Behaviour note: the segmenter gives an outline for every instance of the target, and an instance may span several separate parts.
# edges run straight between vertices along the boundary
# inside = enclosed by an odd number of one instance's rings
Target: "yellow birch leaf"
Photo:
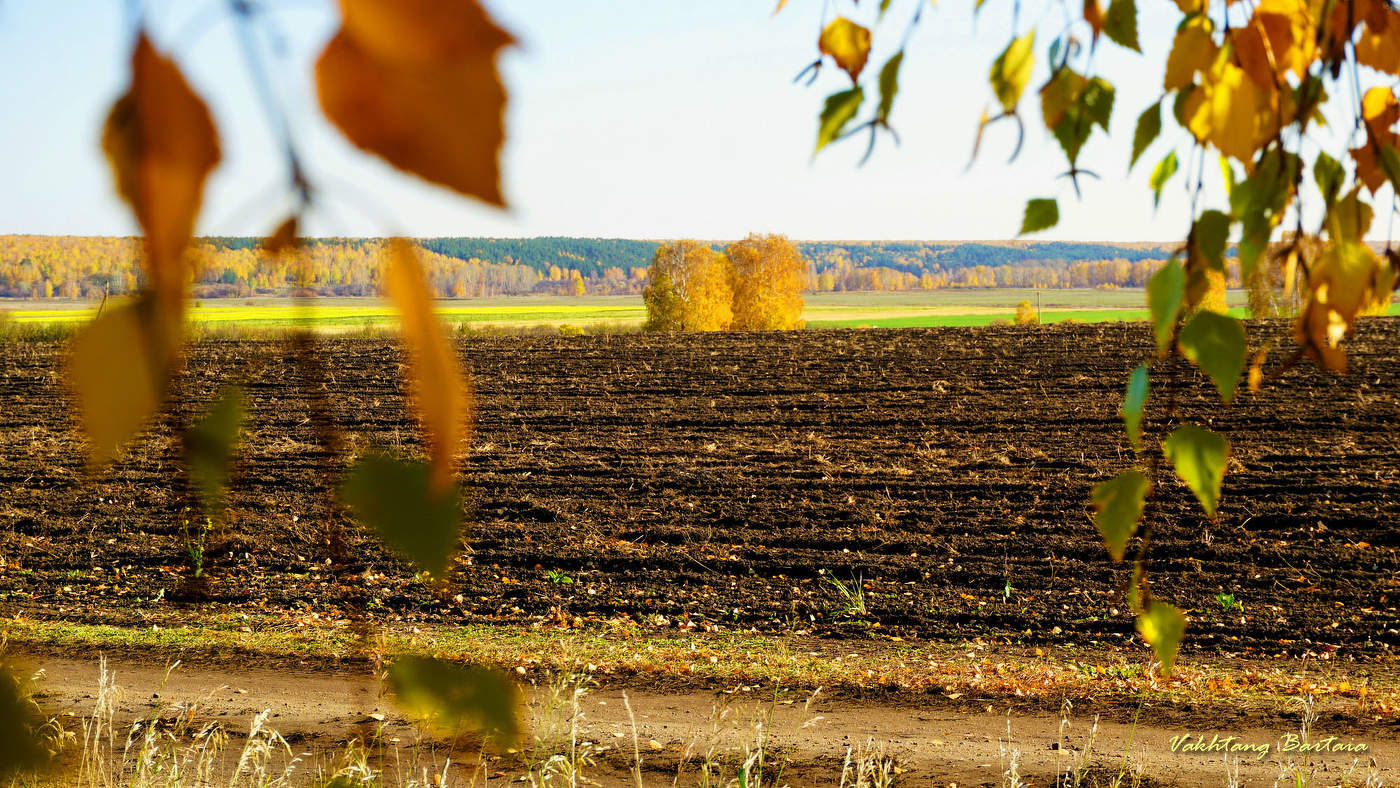
[[[115,458],[124,444],[143,428],[164,398],[178,339],[170,330],[179,323],[160,313],[162,300],[147,298],[139,302],[107,310],[77,333],[69,348],[67,378],[77,399],[80,422],[89,444],[89,461],[92,466],[99,466]]]
[[[1363,120],[1368,130],[1375,136],[1390,131],[1400,119],[1400,104],[1391,88],[1382,85],[1370,88],[1363,97],[1362,106]]]
[[[1188,128],[1200,142],[1213,144],[1224,154],[1251,166],[1257,140],[1258,88],[1245,74],[1243,70],[1225,58],[1219,58],[1206,76],[1201,89],[1193,93],[1192,100],[1194,106],[1188,117]]]
[[[821,53],[832,57],[840,68],[849,74],[853,82],[857,80],[867,61],[871,44],[871,31],[845,17],[837,17],[823,29],[819,37],[819,49]]]
[[[490,204],[505,205],[499,186],[498,154],[504,138],[503,119],[506,96],[495,65],[500,48],[514,41],[509,34],[497,27],[474,0],[414,0],[405,4],[386,0],[343,0],[344,26],[328,43],[316,65],[317,86],[323,111],[352,143],[397,167]]]
[[[1396,272],[1389,264],[1383,263],[1371,248],[1357,237],[1348,240],[1334,241],[1313,265],[1309,272],[1310,298],[1294,324],[1294,334],[1301,347],[1326,367],[1339,372],[1346,371],[1346,356],[1340,345],[1354,326],[1357,317],[1388,303],[1394,288]]]
[[[1203,16],[1197,16],[1188,20],[1178,29],[1167,59],[1164,80],[1164,90],[1169,91],[1181,89],[1192,84],[1196,73],[1208,70],[1217,58],[1218,48],[1212,37],[1212,28],[1209,19]]]
[[[434,316],[432,295],[414,247],[402,239],[390,240],[384,283],[386,294],[399,312],[410,367],[409,390],[427,436],[432,465],[434,489],[440,492],[449,488],[452,482],[454,461],[461,451],[470,431],[473,413],[471,384],[443,327]]]

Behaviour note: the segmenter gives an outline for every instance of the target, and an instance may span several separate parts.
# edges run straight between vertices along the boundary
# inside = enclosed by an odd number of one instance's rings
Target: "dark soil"
[[[471,337],[460,341],[462,356],[475,372],[479,428],[462,476],[471,500],[465,550],[446,591],[412,578],[327,500],[350,454],[376,445],[412,453],[419,444],[402,396],[399,347],[383,340],[320,339],[311,351],[325,369],[308,377],[289,343],[267,341],[216,342],[194,347],[177,386],[177,407],[111,469],[90,477],[62,384],[62,346],[11,344],[0,349],[0,614],[127,624],[183,604],[190,610],[299,611],[417,621],[511,621],[552,625],[611,618],[665,628],[944,638],[993,637],[1024,643],[1126,644],[1135,634],[1121,595],[1128,569],[1110,562],[1090,520],[1089,488],[1135,462],[1117,415],[1126,374],[1152,351],[1143,323],[1032,328],[832,331],[762,334]],[[1224,654],[1377,658],[1400,648],[1400,465],[1399,320],[1373,319],[1350,346],[1352,372],[1334,377],[1304,361],[1258,395],[1244,393],[1228,407],[1191,368],[1179,371],[1179,414],[1227,435],[1235,447],[1219,516],[1209,522],[1185,487],[1164,468],[1151,510],[1153,591],[1191,612],[1189,648]],[[206,551],[207,602],[189,602],[185,521],[195,515],[172,435],[233,381],[245,385],[252,411],[225,518]],[[1157,364],[1148,429],[1162,435],[1168,397],[1168,363]],[[1286,323],[1251,325],[1251,339],[1277,338],[1270,368],[1290,349]],[[829,578],[864,585],[865,613],[855,612]],[[326,450],[320,410],[344,440]]]

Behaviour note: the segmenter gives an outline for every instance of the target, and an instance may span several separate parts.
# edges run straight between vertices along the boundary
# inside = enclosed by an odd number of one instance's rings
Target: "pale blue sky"
[[[1023,105],[1028,137],[1019,161],[1006,165],[1015,136],[1008,123],[988,131],[978,163],[965,172],[979,113],[993,101],[986,79],[988,65],[1009,37],[1010,0],[988,0],[976,21],[964,0],[948,0],[927,8],[905,59],[901,93],[891,118],[904,143],[899,149],[883,138],[868,165],[856,168],[865,141],[850,140],[810,158],[822,98],[849,83],[831,66],[812,88],[791,84],[792,76],[814,57],[823,0],[793,0],[775,17],[768,0],[489,0],[489,8],[523,43],[502,60],[510,99],[503,170],[509,211],[494,210],[398,173],[351,148],[318,116],[309,67],[336,23],[332,0],[268,0],[287,55],[271,64],[324,204],[304,229],[318,235],[695,237],[727,240],[752,232],[780,232],[799,239],[998,239],[1014,237],[1027,197],[1059,196],[1062,224],[1036,238],[1127,241],[1176,239],[1185,235],[1188,208],[1179,175],[1155,214],[1145,180],[1170,140],[1186,152],[1188,137],[1168,121],[1166,134],[1128,175],[1128,148],[1137,114],[1160,92],[1161,64],[1179,15],[1171,2],[1142,1],[1142,57],[1105,43],[1096,55],[1096,68],[1120,86],[1111,141],[1098,134],[1082,157],[1104,180],[1085,180],[1082,202],[1056,174],[1064,170],[1063,155],[1039,124],[1035,89],[1045,76],[1042,61]],[[0,11],[0,89],[7,117],[0,125],[0,233],[125,234],[136,232],[129,214],[114,197],[98,141],[101,121],[127,81],[123,0],[3,0]],[[222,135],[225,161],[211,180],[198,230],[201,234],[252,235],[267,233],[283,213],[281,161],[235,44],[233,23],[218,12],[223,0],[147,0],[157,39],[174,53],[195,86],[210,101]],[[868,82],[891,51],[919,0],[897,0],[876,34]],[[839,1],[831,6],[868,23],[874,4]],[[1037,57],[1043,61],[1048,40],[1037,41]]]

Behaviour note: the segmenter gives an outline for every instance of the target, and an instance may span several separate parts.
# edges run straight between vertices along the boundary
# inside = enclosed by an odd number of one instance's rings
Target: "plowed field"
[[[1127,570],[1110,562],[1089,518],[1088,489],[1134,460],[1116,415],[1126,373],[1151,351],[1143,323],[1022,328],[886,330],[680,336],[500,337],[462,339],[460,352],[476,373],[479,429],[462,480],[472,492],[465,552],[446,592],[410,576],[325,501],[329,474],[346,460],[319,449],[316,410],[323,403],[351,453],[375,445],[413,452],[416,433],[403,405],[397,345],[382,340],[322,339],[314,348],[326,372],[307,384],[285,342],[211,342],[194,348],[178,385],[181,405],[111,470],[90,478],[63,394],[59,345],[7,344],[0,370],[0,614],[128,624],[175,610],[283,610],[444,622],[498,620],[560,626],[619,618],[649,627],[899,637],[995,637],[1017,642],[1127,643],[1134,631],[1120,594]],[[1207,522],[1184,486],[1165,473],[1154,508],[1153,590],[1192,613],[1189,648],[1234,653],[1379,657],[1400,647],[1400,431],[1400,320],[1369,320],[1352,346],[1352,374],[1337,378],[1302,363],[1258,396],[1245,393],[1229,408],[1191,370],[1184,370],[1180,412],[1230,436],[1235,448],[1218,521]],[[188,569],[178,445],[170,436],[230,381],[244,384],[252,408],[224,527],[211,536],[205,601],[180,601]],[[1251,325],[1252,336],[1286,338],[1284,324]],[[327,565],[338,530],[347,534],[346,559]]]

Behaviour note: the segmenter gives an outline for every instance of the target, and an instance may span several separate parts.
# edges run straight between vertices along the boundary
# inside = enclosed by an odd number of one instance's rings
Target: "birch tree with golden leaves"
[[[748,238],[730,245],[725,251],[734,269],[733,327],[738,330],[789,330],[801,327],[805,302],[802,294],[808,287],[808,262],[803,258],[795,245],[784,236],[751,234]]]
[[[661,245],[654,254],[648,274],[649,282],[643,294],[648,316],[644,328],[649,331],[717,331],[730,329],[734,323],[733,302],[733,269],[728,259],[708,245],[694,240],[681,240]]]

